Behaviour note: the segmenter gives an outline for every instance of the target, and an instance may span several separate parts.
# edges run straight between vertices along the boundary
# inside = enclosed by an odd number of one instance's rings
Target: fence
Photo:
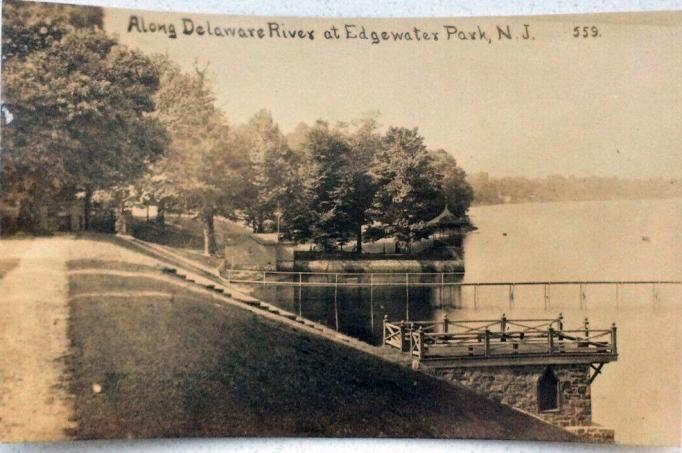
[[[590,329],[589,321],[586,317],[582,329],[565,330],[562,315],[554,319],[508,319],[504,314],[499,320],[475,320],[453,321],[444,316],[443,321],[409,322],[392,323],[384,318],[384,337],[383,344],[409,353],[420,360],[438,359],[491,358],[562,355],[602,357],[611,361],[617,354],[617,329],[614,322],[610,329]]]
[[[552,297],[552,288],[573,286],[576,290],[576,298],[581,309],[585,306],[587,299],[587,288],[597,286],[611,286],[614,290],[615,303],[619,303],[623,286],[641,286],[646,285],[651,287],[651,297],[654,304],[660,300],[660,286],[682,285],[682,280],[631,280],[627,281],[611,280],[524,281],[470,282],[461,282],[464,273],[342,273],[233,270],[227,269],[222,271],[221,277],[229,283],[251,285],[296,287],[298,292],[299,307],[304,287],[325,287],[334,288],[334,304],[339,303],[336,299],[339,288],[369,288],[370,307],[373,306],[374,288],[405,288],[405,319],[410,321],[410,288],[434,288],[442,290],[438,295],[442,300],[445,289],[454,288],[458,289],[469,288],[473,289],[473,309],[477,308],[479,303],[480,289],[506,287],[506,298],[510,309],[514,307],[517,287],[537,287],[542,289],[544,308],[549,308]]]

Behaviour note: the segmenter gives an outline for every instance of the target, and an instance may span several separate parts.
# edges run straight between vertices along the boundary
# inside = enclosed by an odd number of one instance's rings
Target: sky
[[[211,22],[213,27],[266,27],[267,18],[145,12],[137,10],[105,9],[105,29],[129,46],[150,53],[165,53],[189,71],[195,63],[208,67],[220,107],[232,123],[243,122],[260,109],[268,109],[286,133],[302,121],[310,124],[320,118],[331,122],[352,120],[377,111],[380,125],[418,127],[430,148],[446,148],[468,173],[485,171],[492,175],[540,177],[550,174],[639,178],[682,178],[682,135],[680,131],[682,93],[682,13],[649,13],[589,16],[551,16],[526,18],[408,19],[308,19],[284,18],[276,21],[282,29],[315,29],[315,40],[224,38],[182,34],[182,18],[191,18],[195,26]],[[322,34],[333,25],[341,29],[346,23],[377,31],[408,31],[415,27],[440,33],[439,42],[380,42],[357,39],[324,40]],[[128,31],[131,14],[149,23],[176,25],[178,36],[175,40],[162,33]],[[494,42],[446,40],[444,24],[468,31],[481,27]],[[599,37],[573,38],[574,26],[598,26]],[[510,26],[516,39],[497,41],[496,26]],[[533,38],[520,39],[526,23]]]

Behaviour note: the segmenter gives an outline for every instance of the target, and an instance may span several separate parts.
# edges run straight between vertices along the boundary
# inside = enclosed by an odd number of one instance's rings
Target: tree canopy
[[[378,191],[371,209],[380,225],[374,228],[374,236],[394,236],[398,242],[408,243],[427,237],[429,233],[426,223],[439,208],[439,199],[443,198],[440,194],[442,175],[435,170],[431,156],[428,152],[423,139],[416,128],[390,127],[383,138],[381,152],[378,154],[374,171],[377,179]]]
[[[231,131],[222,112],[215,107],[215,100],[206,77],[206,71],[197,68],[189,75],[165,57],[158,57],[154,63],[161,75],[161,87],[154,99],[156,106],[154,117],[166,130],[169,140],[164,157],[152,166],[146,177],[141,183],[141,196],[162,206],[173,206],[184,212],[195,212],[204,224],[205,246],[205,253],[215,253],[216,247],[214,228],[214,216],[218,214],[234,218],[245,193],[248,179],[248,160],[237,138]]]
[[[354,241],[356,252],[362,252],[363,241],[389,237],[406,244],[429,235],[426,222],[447,205],[456,215],[465,215],[473,195],[464,172],[448,152],[428,150],[417,128],[389,127],[383,132],[375,116],[333,125],[321,120],[311,125],[301,123],[286,136],[267,109],[255,113],[245,124],[232,126],[216,104],[208,69],[196,66],[187,72],[166,56],[148,56],[125,47],[102,30],[102,11],[98,8],[9,1],[4,3],[3,34],[3,94],[14,121],[3,126],[2,199],[20,203],[34,218],[36,209],[55,200],[84,198],[83,223],[88,228],[92,200],[103,200],[120,215],[134,203],[155,204],[161,222],[167,210],[189,214],[202,221],[205,253],[216,253],[215,215],[249,224],[255,233],[276,230],[293,240],[310,241],[323,250],[335,250]]]
[[[64,25],[48,40],[50,45],[17,45],[12,34],[3,38],[3,45],[19,49],[5,62],[3,72],[3,93],[15,120],[3,129],[4,140],[2,177],[5,195],[14,196],[27,203],[33,205],[55,194],[85,192],[87,201],[94,191],[129,183],[146,171],[148,166],[163,152],[164,131],[149,114],[155,109],[152,97],[159,85],[158,73],[147,57],[120,45],[97,28],[80,28]],[[22,9],[17,5],[13,11],[22,18]],[[89,212],[84,212],[87,229]]]

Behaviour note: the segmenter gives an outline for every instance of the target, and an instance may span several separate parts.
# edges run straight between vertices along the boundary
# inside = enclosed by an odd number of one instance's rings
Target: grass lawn
[[[70,294],[128,290],[135,291],[163,290],[170,297],[82,297],[70,299],[69,335],[72,347],[68,360],[70,390],[74,397],[77,426],[73,434],[79,439],[220,436],[343,436],[450,437],[576,440],[569,434],[462,389],[320,338],[296,331],[235,307],[224,306],[175,286],[142,277],[128,278],[112,276],[74,274],[70,275]],[[90,268],[142,270],[139,265],[91,261],[71,262],[70,268]],[[93,391],[93,383],[102,388],[100,392]]]

